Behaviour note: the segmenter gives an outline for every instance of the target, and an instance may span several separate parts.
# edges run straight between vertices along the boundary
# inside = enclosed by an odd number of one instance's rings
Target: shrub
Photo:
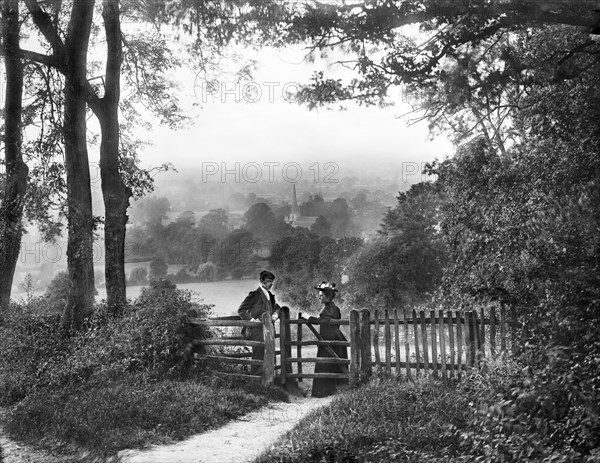
[[[144,267],[136,267],[131,270],[127,283],[130,285],[143,285],[148,283],[148,270]]]
[[[202,281],[216,281],[219,276],[219,270],[216,264],[212,262],[207,262],[199,265],[196,273],[198,278]]]
[[[12,304],[5,313],[3,322],[0,326],[0,363],[2,367],[0,371],[0,405],[7,405],[17,402],[27,395],[30,391],[42,385],[45,381],[45,374],[52,363],[60,363],[67,357],[70,349],[68,340],[63,336],[60,326],[60,313],[55,311],[48,311],[43,298],[35,298],[28,304]]]
[[[143,288],[139,298],[118,317],[113,316],[104,305],[98,305],[93,315],[81,332],[71,337],[65,337],[60,327],[60,313],[46,314],[39,309],[40,299],[26,306],[13,306],[0,330],[0,363],[4,366],[0,372],[0,403],[7,405],[21,400],[33,390],[47,386],[62,387],[71,384],[117,377],[127,372],[143,371],[153,375],[182,373],[187,365],[185,355],[190,333],[184,320],[192,310],[195,316],[207,316],[212,306],[198,304],[193,300],[190,292],[177,290],[174,285],[163,280],[149,288]],[[194,332],[196,337],[203,333]]]
[[[64,309],[69,292],[71,282],[67,271],[60,271],[51,280],[43,296],[43,302],[40,301],[39,308],[45,310],[52,312],[59,312]]]
[[[548,350],[545,359],[546,366],[537,371],[528,366],[514,362],[507,362],[500,368],[495,368],[481,374],[471,375],[460,387],[465,395],[485,396],[482,405],[473,415],[466,429],[460,431],[462,451],[475,457],[480,461],[500,462],[545,461],[551,462],[598,461],[600,445],[600,410],[598,404],[598,391],[582,373],[585,361],[578,367],[568,353],[562,349]],[[597,362],[599,350],[597,346],[594,356]]]
[[[150,264],[150,279],[158,279],[166,277],[168,269],[168,265],[162,258],[158,257],[153,259]]]
[[[185,268],[180,268],[177,272],[176,274],[169,274],[167,275],[167,279],[176,283],[188,283],[194,281],[194,277],[193,276],[189,274]]]

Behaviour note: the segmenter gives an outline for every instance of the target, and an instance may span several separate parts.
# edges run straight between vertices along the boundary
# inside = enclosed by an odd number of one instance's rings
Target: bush
[[[153,259],[150,264],[150,279],[158,279],[163,278],[167,276],[168,268],[167,264],[163,258],[158,257]]]
[[[26,306],[13,306],[0,330],[0,363],[4,366],[0,372],[0,403],[7,405],[17,402],[36,389],[46,387],[62,387],[67,385],[118,377],[125,373],[142,371],[152,375],[163,374],[181,374],[185,369],[189,330],[184,321],[192,310],[195,316],[206,317],[212,306],[198,304],[193,300],[190,292],[177,290],[171,283],[162,280],[150,288],[143,288],[139,298],[125,310],[121,317],[112,316],[105,305],[99,305],[83,331],[69,338],[60,329],[60,313],[46,314],[39,306],[41,298]]]
[[[217,280],[219,276],[219,270],[216,264],[212,262],[205,262],[207,263],[200,264],[196,272],[197,277],[202,281],[208,282]]]
[[[39,387],[47,380],[46,375],[51,364],[59,364],[67,358],[70,351],[69,340],[63,336],[60,326],[60,313],[56,311],[48,311],[43,298],[36,298],[28,304],[18,305],[13,303],[5,313],[3,322],[0,326],[0,363],[2,367],[0,371],[0,405],[9,405],[19,401],[31,391]]]
[[[600,461],[600,412],[598,392],[582,373],[585,362],[581,362],[581,367],[577,367],[565,350],[548,350],[545,358],[546,366],[538,371],[515,362],[508,362],[481,374],[474,374],[461,385],[461,391],[466,395],[484,396],[487,400],[482,400],[482,405],[473,415],[465,429],[460,430],[461,444],[464,453],[474,456],[480,461],[501,462],[537,461],[560,462],[585,462]],[[596,361],[600,351],[595,350]],[[594,381],[598,383],[596,374]]]
[[[144,267],[137,267],[132,269],[129,275],[128,282],[127,280],[128,285],[144,285],[148,283],[148,270]]]
[[[176,274],[169,274],[167,275],[167,279],[176,283],[188,283],[193,281],[196,279],[192,276],[194,275],[189,274],[185,268],[180,268],[177,272]]]
[[[50,312],[61,312],[65,307],[70,288],[71,282],[67,271],[60,271],[51,280],[42,298],[43,299],[38,305],[39,308]]]

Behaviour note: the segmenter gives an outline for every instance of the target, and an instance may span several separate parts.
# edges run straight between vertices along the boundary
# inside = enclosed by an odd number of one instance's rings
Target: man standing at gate
[[[275,297],[270,291],[275,277],[273,273],[265,270],[259,274],[260,286],[255,290],[250,292],[241,304],[238,310],[238,314],[243,320],[254,321],[262,321],[262,314],[269,313],[273,322],[279,319],[281,308],[275,301]],[[255,327],[244,327],[241,332],[245,339],[264,342],[263,329],[262,325]],[[264,360],[264,346],[252,346],[252,359],[259,360]],[[262,374],[262,365],[252,365],[250,373],[254,375],[258,375]]]

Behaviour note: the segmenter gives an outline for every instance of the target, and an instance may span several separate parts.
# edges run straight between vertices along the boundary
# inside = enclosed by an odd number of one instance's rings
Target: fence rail
[[[249,366],[262,366],[261,376],[251,375],[242,371],[228,374],[259,380],[266,385],[272,384],[277,376],[281,384],[317,378],[349,378],[351,384],[370,376],[374,367],[380,368],[390,374],[403,375],[409,378],[421,375],[430,375],[445,379],[459,378],[465,369],[477,367],[483,359],[505,354],[513,336],[510,327],[515,325],[515,313],[502,307],[499,312],[492,308],[486,316],[482,310],[470,311],[380,310],[351,310],[348,319],[332,320],[331,325],[338,325],[346,330],[348,341],[322,339],[316,329],[299,313],[296,319],[291,319],[288,307],[283,307],[277,332],[269,314],[264,314],[261,321],[245,321],[236,316],[207,319],[190,319],[191,324],[215,329],[253,327],[262,326],[264,341],[247,340],[239,335],[223,334],[210,338],[194,340],[191,344],[197,358],[210,361]],[[343,373],[316,373],[304,370],[303,364],[325,364],[339,365]],[[247,358],[252,356],[251,352],[226,352],[223,348],[236,347],[249,347],[264,346],[265,354],[262,360]],[[316,357],[312,354],[303,356],[303,349],[309,346],[325,347],[329,357]],[[332,346],[349,346],[349,359],[339,359]],[[291,339],[294,326],[296,334],[295,339]],[[307,337],[305,331],[309,331],[311,335]],[[296,348],[292,357],[292,347]]]

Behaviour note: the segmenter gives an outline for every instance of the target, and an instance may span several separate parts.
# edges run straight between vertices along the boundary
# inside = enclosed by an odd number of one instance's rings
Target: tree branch
[[[51,46],[56,59],[62,60],[65,55],[65,47],[63,42],[59,35],[57,30],[53,23],[51,18],[39,5],[36,0],[24,0],[26,5],[32,16],[33,21]]]
[[[42,64],[47,66],[52,67],[64,73],[64,61],[54,55],[47,55],[37,52],[30,50],[24,49],[20,49],[19,53],[21,58],[25,60]]]

